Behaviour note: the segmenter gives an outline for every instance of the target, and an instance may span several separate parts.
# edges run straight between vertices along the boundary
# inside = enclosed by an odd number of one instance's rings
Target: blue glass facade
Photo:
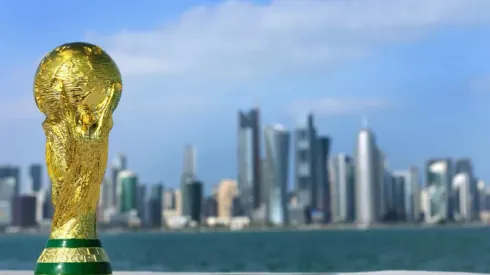
[[[264,176],[268,196],[266,209],[268,222],[273,225],[284,225],[288,223],[287,198],[288,175],[289,159],[289,155],[290,133],[283,127],[278,125],[266,127],[265,132],[266,161],[265,164],[266,166],[264,170],[267,175]]]

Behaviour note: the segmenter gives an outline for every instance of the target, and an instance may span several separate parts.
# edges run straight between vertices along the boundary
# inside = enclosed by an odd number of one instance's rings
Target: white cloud
[[[294,103],[291,107],[291,111],[294,116],[303,116],[303,114],[311,112],[317,115],[322,116],[351,115],[352,114],[365,114],[369,112],[376,111],[385,110],[393,106],[393,103],[387,100],[370,98],[341,98],[325,97],[320,99],[308,100],[301,100]]]
[[[108,36],[89,35],[92,39],[101,43],[115,58],[125,75],[183,75],[194,78],[216,76],[225,78],[259,76],[270,73],[279,73],[292,70],[302,70],[319,66],[323,66],[369,53],[375,47],[389,43],[418,38],[429,30],[447,25],[477,24],[490,21],[490,1],[486,0],[288,0],[279,0],[260,5],[244,1],[235,1],[231,0],[217,5],[197,7],[186,12],[177,21],[166,23],[160,28],[144,31],[127,30]]]

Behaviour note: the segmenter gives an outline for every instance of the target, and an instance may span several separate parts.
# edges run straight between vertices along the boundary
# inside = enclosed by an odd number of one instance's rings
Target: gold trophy
[[[50,236],[45,248],[38,260],[35,273],[39,275],[112,275],[112,269],[107,255],[102,247],[96,231],[96,211],[99,199],[101,184],[105,173],[108,157],[108,143],[109,133],[113,125],[112,114],[119,102],[122,91],[122,81],[118,67],[108,54],[96,45],[77,42],[62,45],[45,56],[37,69],[34,86],[34,93],[36,104],[46,117],[42,125],[46,136],[46,159],[48,173],[52,181],[52,200],[54,212]]]

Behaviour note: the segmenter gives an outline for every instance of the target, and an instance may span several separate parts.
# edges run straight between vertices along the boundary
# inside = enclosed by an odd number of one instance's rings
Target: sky
[[[41,127],[44,116],[35,106],[32,89],[34,73],[42,57],[57,46],[68,42],[83,41],[99,45],[111,55],[121,69],[123,80],[123,95],[114,116],[114,126],[110,138],[110,159],[120,152],[127,154],[129,168],[137,173],[143,183],[163,182],[170,187],[178,186],[183,163],[182,157],[185,144],[193,144],[197,149],[197,173],[208,187],[225,178],[236,178],[237,110],[260,106],[263,124],[281,123],[291,130],[303,123],[306,112],[314,112],[318,133],[333,137],[332,152],[354,154],[356,136],[365,116],[393,170],[405,169],[411,165],[422,166],[429,157],[469,157],[473,159],[476,175],[490,182],[490,18],[490,0],[298,0],[252,1],[142,0],[138,1],[86,0],[81,4],[74,1],[57,1],[6,0],[0,5],[0,163],[18,165],[25,169],[31,163],[44,163],[44,134]]]

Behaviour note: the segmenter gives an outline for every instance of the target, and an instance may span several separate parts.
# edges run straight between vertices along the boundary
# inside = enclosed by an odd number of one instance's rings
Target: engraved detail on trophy
[[[42,125],[46,136],[46,159],[48,173],[52,181],[52,197],[54,212],[50,240],[72,240],[97,239],[96,224],[96,210],[100,193],[100,187],[105,173],[108,157],[108,143],[109,133],[113,125],[112,114],[119,102],[122,90],[121,76],[117,66],[110,56],[97,46],[85,43],[70,43],[58,47],[43,58],[36,73],[34,88],[35,101],[38,107],[47,117]],[[95,251],[103,253],[103,248],[85,248],[73,243],[76,247],[65,246],[47,247],[39,259],[38,263],[55,263],[109,262],[105,253],[90,254]]]

